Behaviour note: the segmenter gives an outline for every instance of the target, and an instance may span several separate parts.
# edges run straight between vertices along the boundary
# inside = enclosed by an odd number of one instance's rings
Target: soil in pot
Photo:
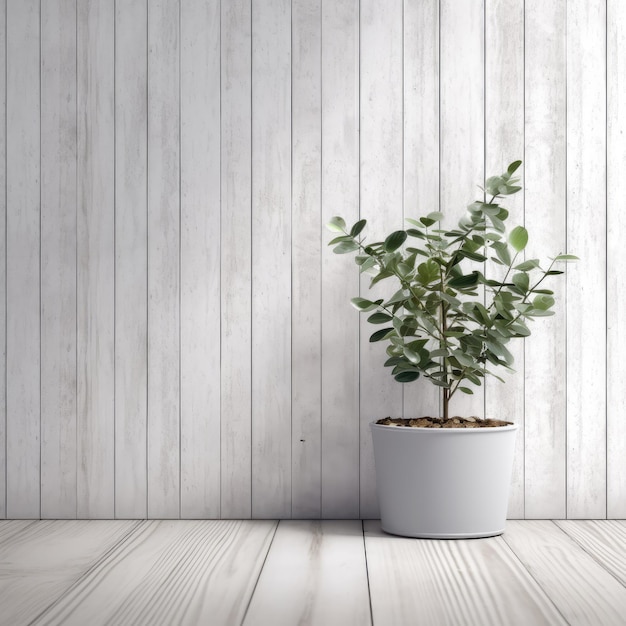
[[[477,428],[496,427],[512,425],[513,423],[501,420],[487,419],[484,420],[477,417],[465,417],[456,416],[446,419],[426,416],[412,419],[386,417],[378,420],[376,423],[380,425],[403,427],[430,428]]]

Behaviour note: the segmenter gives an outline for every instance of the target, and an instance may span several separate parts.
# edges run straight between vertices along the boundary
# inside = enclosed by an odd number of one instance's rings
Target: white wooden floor
[[[458,625],[509,625],[572,624],[588,626],[626,624],[626,521],[509,521],[505,535],[496,538],[460,541],[403,539],[383,534],[377,521],[4,521],[0,523],[0,624],[14,626],[23,624],[130,625],[174,625],[319,626]]]

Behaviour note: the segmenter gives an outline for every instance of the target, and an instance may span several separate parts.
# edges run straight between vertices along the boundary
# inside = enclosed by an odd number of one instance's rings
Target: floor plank
[[[371,623],[370,615],[367,578],[361,522],[353,520],[327,521],[284,521],[280,523],[244,622],[244,626],[292,626],[299,624],[310,626],[365,626]]]
[[[623,584],[626,585],[626,522],[615,520],[565,520],[554,522],[588,553]]]
[[[163,625],[207,624],[229,626],[240,624],[271,542],[277,522],[269,521],[209,521],[169,520],[143,522],[140,528],[117,550],[100,563],[35,624],[92,625],[102,624]]]
[[[509,521],[504,539],[549,596],[569,623],[573,626],[587,626],[591,624],[595,626],[624,624],[626,612],[626,588],[601,566],[570,537],[551,521]]]
[[[375,626],[407,626],[415,624],[498,626],[504,625],[553,625],[566,623],[550,601],[507,547],[501,537],[453,541],[413,539],[390,536],[382,532],[378,521],[366,521],[365,536],[373,619]]]
[[[77,581],[105,554],[133,529],[137,522],[119,521],[48,521],[32,522],[0,543],[0,624],[15,626],[28,623],[48,607]],[[20,523],[11,524],[6,530],[17,529]]]
[[[14,535],[23,531],[27,527],[34,523],[34,520],[2,520],[0,523],[0,547],[11,540]]]

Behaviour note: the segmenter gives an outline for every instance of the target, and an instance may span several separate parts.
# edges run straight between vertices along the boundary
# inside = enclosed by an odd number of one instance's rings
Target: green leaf
[[[381,340],[385,338],[385,337],[389,332],[395,330],[392,328],[386,328],[379,330],[372,334],[369,339],[369,342],[376,342]]]
[[[376,312],[369,316],[367,319],[368,322],[374,324],[386,323],[392,320],[392,316],[386,313]]]
[[[349,235],[343,235],[333,238],[328,244],[329,246],[339,244],[337,243],[346,242],[352,242],[353,238]]]
[[[552,296],[540,294],[535,297],[533,301],[533,306],[537,309],[545,311],[551,308],[555,304],[555,300]]]
[[[501,189],[506,189],[506,181],[502,177],[498,176],[491,176],[485,183],[485,188],[487,192],[491,195],[496,196],[499,194]]]
[[[418,354],[413,351],[409,348],[405,346],[404,350],[404,354],[409,361],[414,364],[418,364],[420,362],[420,358]]]
[[[438,348],[430,352],[430,356],[433,358],[448,357],[448,350],[444,348]]]
[[[351,299],[352,304],[357,310],[362,311],[368,311],[378,307],[377,306],[383,301],[382,300],[376,301],[378,302],[371,301],[367,299],[359,297],[356,297]]]
[[[428,220],[440,221],[444,218],[444,214],[440,212],[435,211],[430,213],[426,216]]]
[[[516,274],[512,277],[512,281],[514,285],[524,293],[528,291],[529,287],[529,278],[528,274],[522,272]]]
[[[405,241],[407,237],[406,231],[400,230],[392,233],[386,238],[384,242],[383,247],[386,252],[392,252],[398,249]]]
[[[471,389],[467,387],[458,387],[458,389],[462,392],[466,394],[473,395],[474,392]]]
[[[494,228],[500,232],[504,233],[506,229],[506,228],[502,220],[496,217],[492,216],[491,215],[490,219]]]
[[[528,240],[528,233],[526,229],[522,226],[518,226],[513,229],[509,235],[509,242],[514,249],[518,252],[520,252],[526,247]]]
[[[530,271],[539,267],[539,260],[535,259],[530,259],[519,264],[514,267],[515,270],[522,271]]]
[[[511,175],[521,166],[522,162],[521,160],[516,160],[508,166],[507,171],[508,174]]]
[[[427,217],[422,217],[421,216],[420,221],[423,226],[428,227],[432,226],[436,221]]]
[[[431,258],[425,262],[420,264],[417,269],[418,274],[420,282],[425,286],[436,280],[440,280],[440,275],[439,266]]]
[[[478,284],[478,280],[479,276],[478,272],[472,272],[471,274],[459,276],[452,279],[448,282],[449,286],[456,289],[472,287]]]
[[[406,231],[408,235],[414,237],[423,239],[425,238],[425,234],[423,232],[413,228],[410,228],[406,230]]]
[[[459,253],[462,257],[467,258],[473,261],[480,262],[484,262],[486,259],[486,257],[477,253],[469,251],[463,248],[459,249]]]
[[[511,265],[511,257],[509,252],[508,245],[503,242],[499,241],[493,243],[491,247],[495,250],[498,257],[503,264],[507,266]]]
[[[415,371],[409,371],[407,370],[396,374],[394,378],[398,382],[402,383],[406,383],[414,381],[419,378],[419,372]]]
[[[361,233],[367,222],[365,219],[360,219],[362,220],[357,221],[352,227],[350,231],[350,236],[355,237]]]
[[[422,225],[419,221],[412,218],[405,218],[405,221],[410,223],[411,224],[420,228],[422,227]]]
[[[511,324],[508,327],[510,331],[514,333],[518,336],[530,336],[530,330],[523,324],[518,321],[517,323]]]
[[[386,367],[395,366],[401,363],[405,362],[403,357],[396,356],[392,356],[394,357],[391,357],[385,361],[384,366]]]
[[[557,261],[567,261],[569,260],[573,261],[580,260],[577,256],[569,254],[562,254],[557,256],[554,260]]]
[[[345,220],[338,216],[334,216],[326,225],[327,229],[334,232],[345,232],[346,226]]]
[[[394,275],[391,271],[384,269],[382,269],[377,275],[373,277],[370,283],[370,288],[377,283],[387,278],[394,276]]]
[[[396,292],[388,299],[386,303],[387,305],[404,302],[411,295],[402,288]]]
[[[353,242],[347,241],[337,245],[333,250],[334,253],[339,254],[344,254],[352,252],[359,249],[359,245]]]

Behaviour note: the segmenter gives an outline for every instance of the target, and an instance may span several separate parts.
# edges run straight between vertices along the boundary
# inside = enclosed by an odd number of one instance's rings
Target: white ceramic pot
[[[397,535],[426,538],[467,538],[495,536],[504,533],[517,425],[470,429],[414,428],[379,425],[373,422],[371,426],[376,470],[377,491],[381,514],[381,523],[383,531]]]

